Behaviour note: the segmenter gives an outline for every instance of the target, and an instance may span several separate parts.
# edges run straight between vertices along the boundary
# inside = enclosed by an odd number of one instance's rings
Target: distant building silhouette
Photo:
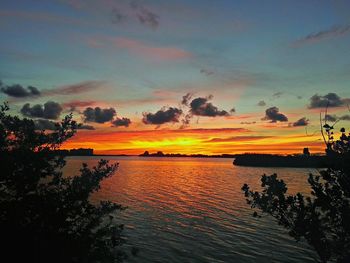
[[[303,155],[306,156],[310,156],[310,153],[309,148],[305,147],[303,150]]]
[[[93,149],[89,148],[79,148],[79,149],[61,150],[55,150],[54,153],[59,155],[68,156],[93,156]]]

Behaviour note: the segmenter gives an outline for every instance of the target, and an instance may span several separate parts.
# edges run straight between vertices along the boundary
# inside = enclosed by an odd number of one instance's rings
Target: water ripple
[[[240,189],[244,183],[249,183],[254,189],[259,189],[261,175],[277,172],[288,184],[292,193],[299,191],[305,193],[309,192],[307,181],[308,173],[313,171],[309,169],[271,168],[253,168],[232,166],[232,159],[151,158],[128,157],[110,157],[111,161],[116,161],[120,162],[120,168],[114,176],[104,181],[101,190],[94,198],[99,199],[108,199],[124,205],[129,208],[118,215],[120,219],[126,226],[125,232],[130,246],[137,246],[140,250],[139,257],[130,257],[129,262],[192,262],[196,263],[225,262],[315,262],[316,255],[312,251],[305,243],[298,243],[288,236],[286,230],[277,225],[271,217],[266,216],[259,219],[252,217],[252,211],[245,202],[244,197]],[[70,174],[76,173],[82,161],[91,165],[95,164],[99,158],[89,157],[69,157],[65,173]]]

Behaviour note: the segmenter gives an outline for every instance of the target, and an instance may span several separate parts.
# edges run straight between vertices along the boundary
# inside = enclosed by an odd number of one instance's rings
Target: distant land
[[[281,155],[263,154],[242,154],[236,156],[232,164],[239,166],[262,167],[282,167],[305,168],[322,168],[327,166],[327,159],[326,155],[301,155],[303,154],[295,155],[284,155],[286,156]]]
[[[150,153],[147,151],[139,155],[128,155],[124,154],[114,155],[94,154],[94,150],[90,148],[78,148],[80,149],[60,150],[55,150],[54,153],[63,156],[125,156],[154,157],[160,157],[164,158],[169,157],[180,157],[203,158],[230,158],[234,159],[233,164],[239,166],[264,167],[284,167],[307,168],[321,168],[326,166],[326,155],[311,155],[308,150],[309,149],[305,147],[302,154],[285,155],[269,154],[243,153],[245,154],[221,154],[215,155],[195,154],[165,153],[159,151],[154,153]]]
[[[138,155],[141,157],[184,157],[203,158],[234,158],[238,155],[236,154],[222,154],[214,155],[196,154],[189,154],[171,153],[166,154],[161,151],[159,151],[155,153],[150,153],[147,151],[143,152],[145,153]]]

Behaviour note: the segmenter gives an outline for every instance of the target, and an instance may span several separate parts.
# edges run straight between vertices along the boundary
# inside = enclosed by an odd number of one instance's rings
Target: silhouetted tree
[[[118,165],[109,165],[107,161],[101,159],[95,168],[89,169],[87,164],[83,164],[80,170],[80,175],[72,177],[63,176],[62,169],[66,163],[63,157],[53,154],[53,150],[57,149],[62,143],[75,134],[77,126],[71,115],[66,116],[61,123],[56,124],[56,128],[53,132],[37,131],[33,120],[27,119],[21,119],[7,114],[8,107],[5,103],[0,110],[0,225],[2,260],[12,262],[119,262],[126,256],[119,247],[124,242],[121,233],[123,226],[115,223],[114,212],[124,208],[117,204],[107,201],[92,203],[90,199],[91,194],[99,190],[101,181],[113,174]],[[11,256],[7,260],[6,256]]]
[[[283,180],[279,180],[276,174],[269,176],[263,175],[261,179],[262,192],[252,191],[246,183],[242,188],[247,201],[251,206],[271,215],[277,219],[278,223],[289,230],[289,234],[298,241],[303,238],[316,250],[322,262],[333,260],[337,262],[350,262],[350,157],[350,136],[345,135],[345,129],[341,128],[341,135],[340,139],[335,141],[333,135],[333,126],[326,124],[323,127],[327,135],[328,139],[326,139],[328,168],[319,172],[319,175],[310,174],[308,180],[311,187],[311,196],[305,196],[300,193],[293,195],[287,194],[287,185]],[[255,210],[253,216],[260,216]]]

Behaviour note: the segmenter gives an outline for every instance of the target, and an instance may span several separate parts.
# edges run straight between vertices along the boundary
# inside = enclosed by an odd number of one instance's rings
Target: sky
[[[12,114],[34,119],[38,129],[53,130],[54,124],[72,111],[75,120],[82,124],[76,135],[64,144],[63,148],[94,148],[96,154],[140,154],[146,150],[153,152],[196,154],[229,154],[249,152],[262,153],[301,153],[304,147],[309,147],[311,153],[325,152],[320,132],[320,113],[324,119],[326,106],[328,123],[336,122],[336,129],[350,126],[350,104],[350,1],[342,0],[273,1],[195,0],[25,0],[2,0],[0,4],[0,102],[9,102]]]

